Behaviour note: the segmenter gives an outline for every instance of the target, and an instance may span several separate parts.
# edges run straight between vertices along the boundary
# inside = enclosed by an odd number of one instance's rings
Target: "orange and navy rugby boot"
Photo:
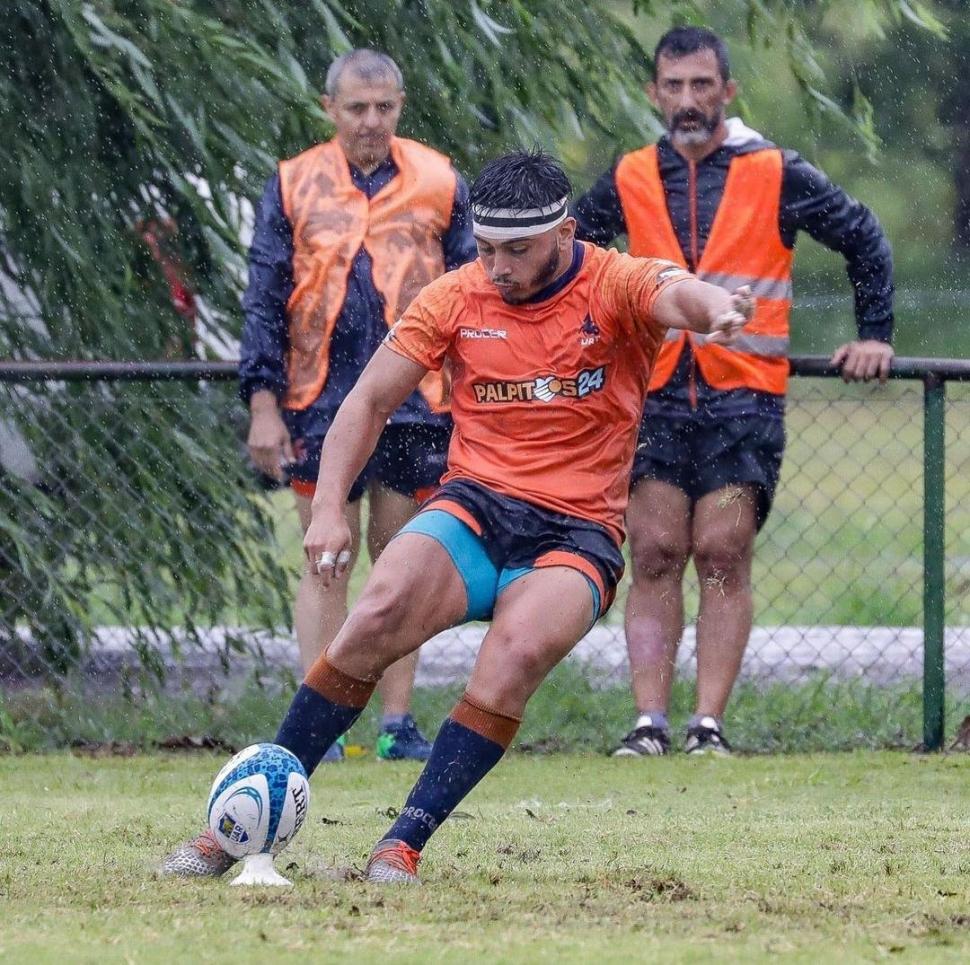
[[[381,841],[374,847],[365,869],[365,880],[369,882],[407,884],[420,884],[417,869],[421,854],[401,840],[395,839],[386,839]]]
[[[211,831],[207,829],[197,837],[181,845],[165,858],[159,872],[160,876],[183,877],[219,877],[226,873],[238,860],[223,850],[217,842]]]

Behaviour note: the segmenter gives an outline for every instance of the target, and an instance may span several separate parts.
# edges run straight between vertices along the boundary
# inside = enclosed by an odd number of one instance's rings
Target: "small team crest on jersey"
[[[588,313],[580,327],[580,344],[585,347],[593,344],[599,340],[601,333],[599,327],[593,320]]]

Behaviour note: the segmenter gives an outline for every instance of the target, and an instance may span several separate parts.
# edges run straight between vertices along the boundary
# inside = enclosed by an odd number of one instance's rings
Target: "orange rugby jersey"
[[[559,512],[600,523],[621,543],[632,459],[651,368],[666,330],[654,320],[652,311],[657,295],[668,286],[693,276],[669,261],[641,258],[581,244],[582,265],[567,284],[546,300],[522,305],[506,305],[478,259],[428,284],[411,304],[386,338],[387,347],[431,370],[439,370],[446,357],[451,361],[453,432],[444,481],[470,478],[500,493]]]

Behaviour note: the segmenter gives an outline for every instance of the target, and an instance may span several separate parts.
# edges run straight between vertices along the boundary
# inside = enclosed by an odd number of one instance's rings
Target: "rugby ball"
[[[302,826],[309,807],[309,787],[305,770],[299,760],[287,749],[271,743],[261,743],[246,748],[234,756],[218,773],[211,788],[207,808],[208,826],[221,847],[236,859],[258,854],[276,855],[285,848]]]

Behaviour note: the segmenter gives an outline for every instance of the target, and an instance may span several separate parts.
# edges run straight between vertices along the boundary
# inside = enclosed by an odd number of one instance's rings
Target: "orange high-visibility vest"
[[[739,155],[731,161],[724,192],[699,264],[695,266],[696,277],[731,291],[742,285],[749,285],[756,298],[756,314],[732,347],[708,344],[702,335],[670,329],[662,346],[648,387],[652,391],[663,387],[673,375],[685,343],[689,339],[703,378],[717,389],[747,388],[780,395],[786,392],[789,367],[789,318],[792,299],[791,272],[794,252],[783,244],[778,223],[782,183],[782,151],[772,148]],[[686,261],[668,212],[655,144],[624,156],[616,168],[615,180],[628,232],[629,248],[632,255],[665,258],[686,267]]]
[[[450,226],[457,179],[448,157],[408,139],[392,138],[390,151],[399,173],[370,200],[354,185],[347,160],[336,139],[320,144],[279,165],[283,209],[293,229],[293,290],[287,302],[289,341],[287,364],[287,391],[282,404],[287,409],[303,409],[312,404],[322,391],[328,374],[330,338],[346,297],[348,278],[357,253],[363,245],[371,258],[374,284],[383,299],[387,326],[392,326],[421,288],[445,272],[442,238]],[[441,373],[429,373],[419,388],[434,412],[447,411],[447,378]]]

